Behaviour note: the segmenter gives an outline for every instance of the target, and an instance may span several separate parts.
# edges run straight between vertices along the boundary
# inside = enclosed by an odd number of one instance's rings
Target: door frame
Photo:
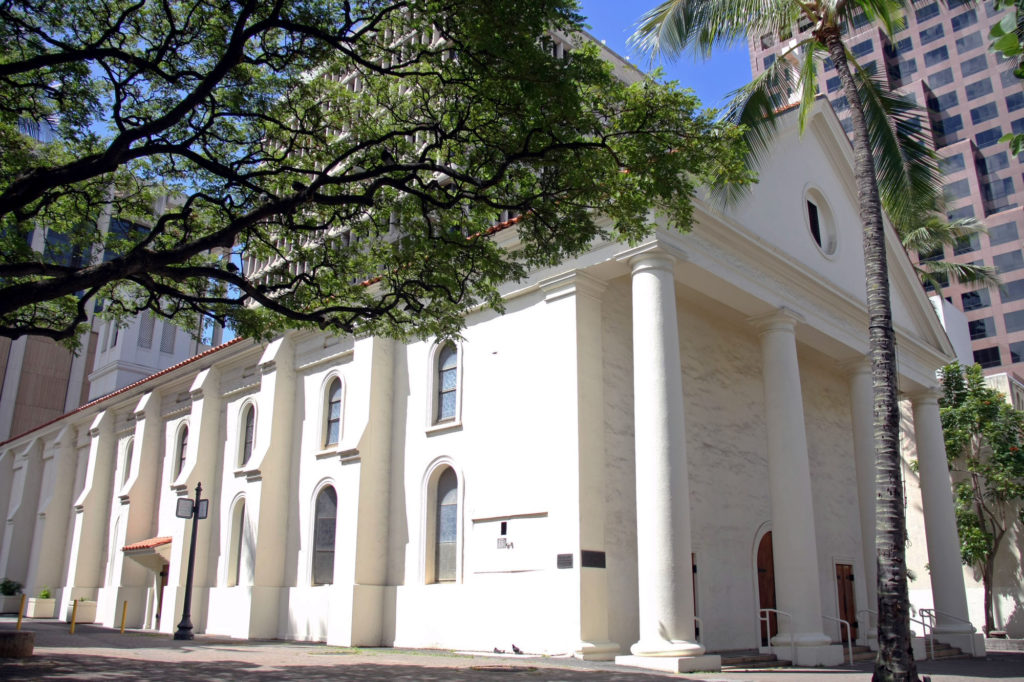
[[[752,583],[752,611],[753,619],[752,640],[755,644],[754,648],[764,652],[768,649],[761,642],[761,623],[759,619],[760,607],[760,590],[758,574],[758,550],[763,537],[773,530],[771,521],[765,521],[757,528],[752,542],[750,560]]]
[[[860,575],[859,566],[850,556],[838,555],[832,557],[831,568],[832,602],[834,617],[841,618],[838,589],[836,581],[837,565],[841,564],[851,566],[851,573],[854,577],[853,597],[854,603],[854,619],[859,622],[857,611],[859,600],[857,594],[858,588],[856,576]],[[842,643],[843,629],[842,625],[833,621],[826,621],[829,625],[833,626],[838,637],[835,641]],[[861,638],[862,629],[858,625],[852,644],[856,645]]]

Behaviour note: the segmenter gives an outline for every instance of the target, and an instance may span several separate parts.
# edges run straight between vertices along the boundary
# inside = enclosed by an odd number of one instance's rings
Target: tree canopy
[[[982,574],[985,597],[985,634],[996,629],[993,605],[993,582],[996,557],[1007,533],[1016,522],[1024,524],[1024,414],[1007,403],[1003,394],[987,385],[980,366],[965,367],[954,363],[943,368],[941,373],[943,394],[940,403],[947,458],[952,472],[957,524],[964,563],[978,569]]]
[[[288,325],[398,336],[456,334],[467,306],[482,302],[500,308],[499,284],[586,250],[595,238],[638,240],[650,231],[653,206],[676,228],[690,225],[692,193],[706,179],[745,181],[737,130],[716,121],[690,93],[630,73],[632,85],[616,77],[597,45],[580,38],[581,19],[572,0],[358,0],[188,0],[157,3],[140,0],[78,0],[47,4],[16,0],[0,3],[0,293],[0,335],[40,334],[72,343],[96,301],[104,301],[104,315],[124,317],[145,309],[180,320],[209,315],[257,338]],[[496,230],[508,225],[516,232],[499,243]]]

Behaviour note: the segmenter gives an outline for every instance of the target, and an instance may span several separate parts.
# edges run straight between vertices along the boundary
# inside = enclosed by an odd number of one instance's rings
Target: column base
[[[666,640],[656,638],[652,640],[641,640],[633,644],[630,648],[630,653],[635,656],[650,657],[692,657],[699,656],[705,653],[705,648],[697,642],[684,640]]]
[[[612,642],[591,642],[587,641],[578,643],[573,652],[574,657],[582,660],[593,661],[610,661],[615,659],[616,655],[620,650],[620,646],[616,643]]]
[[[676,673],[701,672],[721,672],[721,655],[671,656],[652,656],[624,655],[614,657],[617,665],[629,666]]]

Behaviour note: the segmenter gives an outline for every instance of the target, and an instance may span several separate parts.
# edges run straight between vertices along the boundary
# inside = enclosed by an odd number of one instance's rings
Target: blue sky
[[[730,92],[749,81],[750,77],[749,57],[745,44],[739,44],[727,50],[716,53],[709,61],[701,61],[688,54],[663,64],[666,78],[679,81],[682,86],[692,88],[706,107],[721,107]],[[659,0],[642,0],[638,3],[624,2],[620,0],[580,0],[582,12],[587,18],[586,23],[590,25],[589,31],[599,40],[604,40],[608,46],[647,72],[651,67],[647,57],[639,55],[629,48],[626,43],[638,18],[645,12],[656,5]]]

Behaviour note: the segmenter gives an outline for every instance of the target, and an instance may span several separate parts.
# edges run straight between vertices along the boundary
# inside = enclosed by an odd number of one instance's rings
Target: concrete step
[[[717,652],[722,658],[722,670],[736,670],[783,667],[790,666],[792,662],[785,660],[779,660],[775,654],[763,654],[755,650],[741,650],[737,651],[729,651]]]

